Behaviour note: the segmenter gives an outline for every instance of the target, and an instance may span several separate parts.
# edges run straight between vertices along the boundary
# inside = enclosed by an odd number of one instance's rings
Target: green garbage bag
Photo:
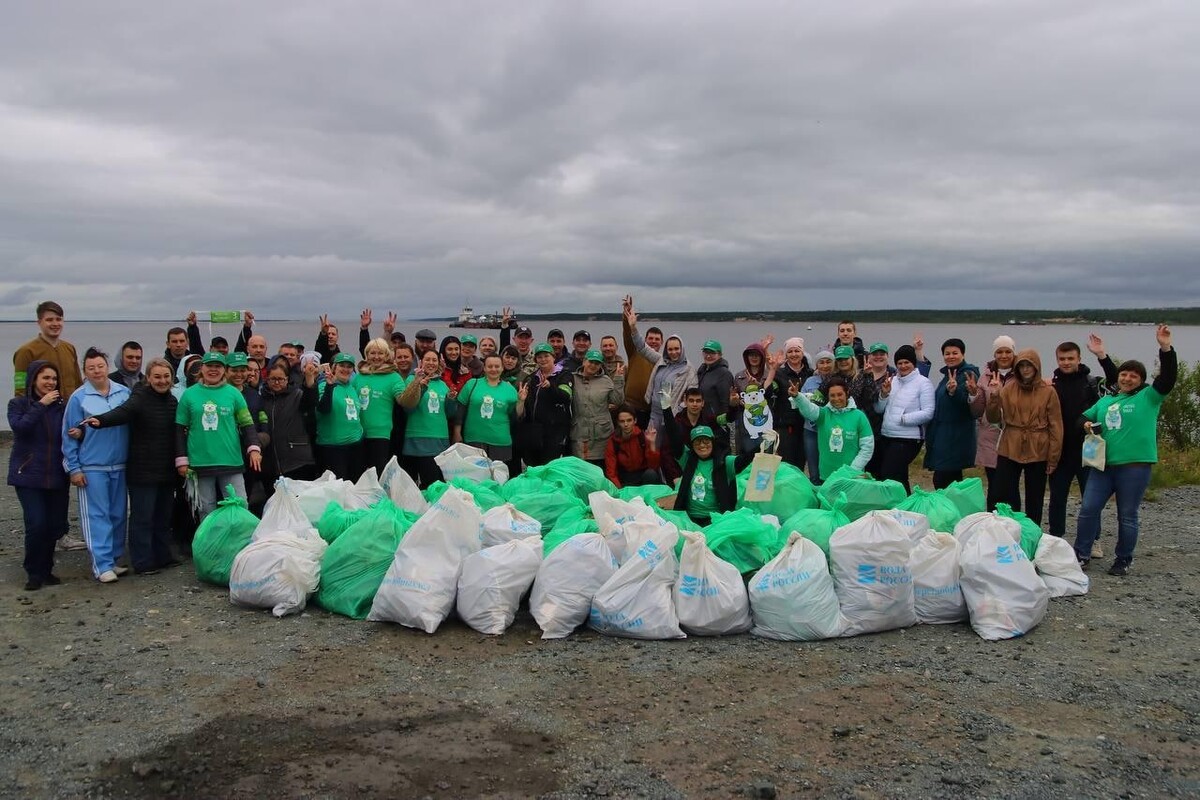
[[[782,524],[781,531],[786,534],[795,531],[819,546],[828,560],[830,554],[829,543],[834,531],[851,522],[842,509],[846,506],[844,495],[834,499],[832,508],[803,509],[790,517]]]
[[[555,525],[548,534],[543,536],[543,556],[549,556],[551,552],[568,539],[580,533],[599,532],[598,524],[586,508],[570,509],[561,515]]]
[[[499,492],[506,502],[511,502],[515,496],[557,491],[558,487],[542,479],[525,472],[509,480],[499,487]]]
[[[226,487],[226,498],[219,501],[216,508],[200,524],[192,541],[192,555],[197,578],[202,581],[222,586],[228,586],[232,564],[237,554],[250,543],[254,531],[260,520],[249,511],[245,500],[235,494],[232,485]]]
[[[660,498],[674,495],[678,492],[674,487],[658,484],[641,486],[627,486],[617,490],[615,496],[619,499],[627,502],[631,501],[636,497],[641,497],[648,506],[655,506]]]
[[[918,486],[914,486],[911,495],[894,508],[922,514],[928,518],[931,530],[941,532],[952,532],[955,526],[962,517],[956,504],[940,491],[927,492]]]
[[[480,511],[485,512],[507,502],[499,493],[500,485],[490,480],[475,482],[463,477],[457,477],[447,484],[441,481],[435,482],[426,488],[422,494],[431,506],[438,501],[450,485],[468,492],[474,500]]]
[[[543,525],[543,530],[552,529],[563,514],[572,510],[586,510],[588,506],[573,494],[558,488],[548,488],[540,492],[518,495],[510,498],[508,502],[512,503],[517,509],[537,519]]]
[[[1014,511],[1009,504],[1002,503],[996,503],[996,515],[1016,520],[1021,525],[1021,540],[1020,545],[1025,554],[1031,562],[1034,558],[1043,533],[1041,527],[1022,512]]]
[[[954,482],[941,491],[947,498],[953,502],[959,511],[960,519],[973,513],[986,512],[986,497],[981,478],[973,477]]]
[[[844,494],[846,499],[844,513],[853,522],[873,510],[884,510],[894,508],[906,499],[908,495],[901,483],[892,480],[876,481],[866,474],[854,470],[848,466],[843,466],[834,471],[817,491],[824,507],[832,508],[834,499]]]
[[[738,508],[749,508],[761,514],[773,514],[781,521],[801,510],[820,507],[816,489],[804,472],[789,463],[780,463],[776,473],[774,493],[770,501],[751,502],[744,499],[746,489],[753,467],[749,466],[737,476]]]
[[[779,529],[763,520],[760,514],[750,509],[738,509],[732,512],[712,514],[712,523],[703,529],[709,548],[719,557],[733,565],[743,574],[755,572],[779,553],[783,546]]]
[[[556,459],[542,466],[528,468],[524,474],[546,481],[572,493],[580,500],[586,503],[589,494],[596,491],[602,491],[610,495],[615,495],[617,490],[614,484],[605,476],[602,468],[576,457],[570,456]]]
[[[417,517],[409,512],[380,505],[371,509],[358,521],[349,527],[327,548],[321,564],[321,580],[315,601],[326,610],[356,619],[365,619],[369,612],[375,595],[392,562],[396,550],[402,538]]]
[[[371,509],[357,509],[347,510],[335,502],[330,501],[327,505],[322,515],[316,523],[317,530],[322,539],[329,543],[333,542],[348,528],[368,513]]]

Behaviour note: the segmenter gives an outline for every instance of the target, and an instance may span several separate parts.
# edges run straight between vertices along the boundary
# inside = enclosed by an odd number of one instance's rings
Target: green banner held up
[[[234,323],[241,320],[241,312],[237,311],[209,311],[209,321],[212,323]]]

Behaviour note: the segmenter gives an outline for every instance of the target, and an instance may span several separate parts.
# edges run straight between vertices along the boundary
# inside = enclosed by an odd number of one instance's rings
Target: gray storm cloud
[[[632,290],[644,309],[697,309],[1176,305],[1200,303],[1193,275],[1200,237],[1195,49],[1200,11],[1189,3],[1058,2],[1054,3],[562,3],[16,4],[0,33],[0,317],[27,317],[36,298],[55,297],[75,316],[124,317],[151,307],[251,307],[266,317],[389,306],[408,317],[453,313],[465,299],[482,309],[511,304],[526,312],[616,310],[618,297]]]

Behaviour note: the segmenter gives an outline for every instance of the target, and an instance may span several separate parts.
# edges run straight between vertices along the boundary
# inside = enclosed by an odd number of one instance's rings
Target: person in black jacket
[[[1061,458],[1049,479],[1048,533],[1061,537],[1065,535],[1067,500],[1072,482],[1078,480],[1081,496],[1086,486],[1089,469],[1082,466],[1082,448],[1084,434],[1081,422],[1082,414],[1107,392],[1107,387],[1116,387],[1118,371],[1113,361],[1106,354],[1102,340],[1093,334],[1089,338],[1088,348],[1097,358],[1104,373],[1103,381],[1091,375],[1088,366],[1081,363],[1081,350],[1077,343],[1069,341],[1061,343],[1056,349],[1058,367],[1053,374],[1053,386],[1058,396],[1063,422],[1063,438]],[[1102,557],[1102,551],[1098,543],[1093,545],[1092,557]]]
[[[572,419],[573,384],[571,375],[555,362],[554,350],[549,343],[538,344],[534,351],[537,370],[524,381],[528,391],[523,422],[518,427],[521,456],[526,466],[540,466],[566,454]]]
[[[775,379],[780,390],[776,393],[773,405],[774,429],[779,435],[778,453],[784,461],[803,471],[807,462],[804,444],[804,420],[791,404],[788,391],[791,385],[801,387],[814,372],[804,351],[804,338],[792,337],[786,340],[784,347],[784,360],[777,369]]]
[[[312,480],[318,475],[309,430],[318,399],[317,378],[319,368],[315,362],[305,364],[303,381],[300,387],[289,386],[290,368],[286,360],[276,359],[268,369],[267,381],[261,392],[269,439],[263,450],[262,467],[264,489],[268,499],[273,495],[276,480],[281,476],[301,480]]]
[[[174,374],[169,362],[162,358],[154,358],[147,365],[146,382],[135,387],[126,403],[106,413],[83,420],[82,424],[97,428],[131,424],[128,457],[126,463],[126,478],[129,501],[129,552],[132,567],[139,574],[146,575],[179,563],[171,549],[171,521],[177,477],[175,465],[175,418],[178,402],[171,390]]]

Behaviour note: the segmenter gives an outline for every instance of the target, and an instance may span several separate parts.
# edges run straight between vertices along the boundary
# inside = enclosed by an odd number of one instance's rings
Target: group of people
[[[372,311],[361,312],[357,355],[342,351],[339,328],[322,315],[314,348],[286,341],[272,354],[250,311],[234,347],[218,335],[205,348],[194,314],[167,332],[164,354],[144,362],[141,344],[126,341],[113,366],[105,353],[90,347],[81,360],[63,336],[63,308],[48,300],[37,307],[39,334],[14,354],[14,397],[7,412],[15,441],[8,474],[24,510],[27,590],[59,582],[52,572],[55,549],[72,546],[67,533],[68,486],[77,487],[82,534],[96,579],[110,584],[132,569],[144,575],[178,563],[174,548],[187,549],[196,525],[230,490],[260,509],[281,477],[310,480],[325,470],[352,480],[365,468],[382,469],[393,456],[421,487],[443,479],[435,457],[455,442],[465,442],[508,464],[510,475],[568,454],[594,463],[618,486],[660,483],[678,487],[674,505],[702,523],[736,506],[736,475],[764,448],[821,482],[841,466],[909,486],[909,468],[921,451],[936,488],[946,487],[976,465],[986,471],[989,509],[1006,502],[1039,523],[1049,484],[1049,533],[1065,536],[1067,498],[1073,481],[1084,491],[1075,549],[1082,564],[1098,556],[1099,512],[1115,493],[1120,523],[1113,574],[1127,573],[1137,538],[1137,512],[1155,460],[1157,410],[1175,382],[1176,362],[1168,327],[1157,328],[1161,370],[1151,385],[1140,361],[1112,362],[1096,335],[1087,342],[1105,377],[1092,377],[1075,342],[1059,344],[1053,377],[1044,376],[1039,355],[1000,335],[982,369],[968,362],[963,341],[952,338],[942,344],[940,378],[935,385],[920,336],[894,349],[883,341],[864,346],[853,321],[839,322],[835,343],[809,357],[802,337],[790,338],[774,353],[771,335],[745,346],[736,372],[716,339],[703,342],[700,364],[688,360],[682,339],[650,326],[642,332],[631,295],[622,302],[624,358],[616,337],[603,336],[595,350],[589,331],[550,330],[542,343],[506,309],[498,336],[438,336],[430,329],[417,330],[411,344],[389,313],[380,338],[371,337]],[[1081,450],[1087,433],[1102,435],[1109,448],[1105,470],[1083,468]],[[129,567],[120,565],[128,535]]]

